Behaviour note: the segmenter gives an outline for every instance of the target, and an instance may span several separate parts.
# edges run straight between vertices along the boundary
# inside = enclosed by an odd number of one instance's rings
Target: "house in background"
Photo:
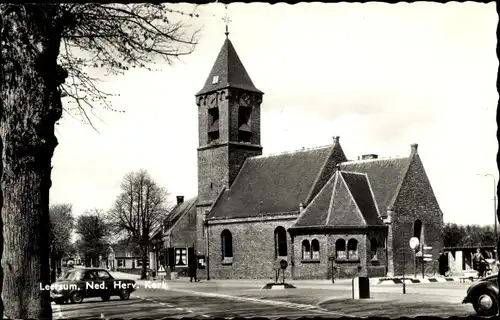
[[[169,215],[165,220],[163,225],[162,240],[164,244],[164,251],[166,265],[169,267],[169,271],[178,273],[181,276],[188,276],[188,265],[191,259],[195,259],[195,253],[194,249],[197,242],[197,215],[196,202],[197,198],[192,198],[185,201],[183,196],[177,196],[177,203]],[[199,277],[205,277],[204,261],[204,257],[199,256],[200,261],[198,273]]]
[[[135,273],[142,268],[142,257],[139,249],[130,245],[126,244],[126,241],[122,241],[119,243],[114,245],[107,248],[105,253],[104,258],[101,263],[101,267],[109,268],[115,271],[132,271]]]

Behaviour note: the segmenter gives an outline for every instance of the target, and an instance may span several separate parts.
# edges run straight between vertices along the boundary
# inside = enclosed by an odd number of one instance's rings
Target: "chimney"
[[[334,143],[339,143],[339,141],[340,137],[338,136],[333,136],[333,143],[336,144]]]
[[[392,222],[392,217],[394,213],[394,209],[392,207],[388,207],[385,215],[382,215],[383,223],[386,224],[391,224]]]
[[[364,154],[366,155],[362,155],[362,160],[374,159],[378,159],[378,155],[376,154]]]
[[[418,144],[416,143],[412,144],[411,145],[411,153],[417,153],[418,148]]]
[[[183,203],[184,201],[184,196],[176,196],[177,200],[177,205],[179,205]]]
[[[304,209],[304,206],[302,202],[300,202],[299,207],[299,213],[302,213]]]

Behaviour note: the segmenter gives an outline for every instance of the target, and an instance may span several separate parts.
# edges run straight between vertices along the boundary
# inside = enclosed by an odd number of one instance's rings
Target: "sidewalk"
[[[260,289],[273,281],[269,279],[216,279],[212,280],[200,279],[200,281],[192,284],[194,287],[215,289],[220,288],[237,288]],[[352,285],[352,279],[335,279],[333,284],[331,279],[325,280],[294,280],[290,279],[285,282],[292,284],[298,288],[305,289],[330,289],[336,286],[348,286]],[[430,283],[438,283],[455,281],[459,281],[460,277],[444,277],[440,276],[428,278],[416,277],[412,276],[410,277],[405,277],[404,282],[407,284]],[[394,277],[370,278],[370,285],[387,285],[402,284],[404,279],[400,276]],[[128,279],[135,280],[139,285],[143,285],[148,281],[162,281],[159,279],[139,280],[139,275],[130,274],[119,272],[110,272],[116,279]],[[174,280],[167,279],[166,281],[171,288],[185,288],[185,283],[189,283],[189,278],[185,277],[181,277]]]

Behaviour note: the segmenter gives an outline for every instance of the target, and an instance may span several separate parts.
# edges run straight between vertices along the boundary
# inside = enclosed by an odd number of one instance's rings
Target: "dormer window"
[[[217,76],[214,76],[212,80],[212,84],[217,84],[219,80],[219,76],[215,75]]]
[[[218,139],[219,137],[219,112],[218,108],[213,108],[208,110],[208,125],[209,123],[208,130],[208,134],[209,142],[211,142]]]
[[[250,142],[251,137],[252,133],[250,125],[251,111],[251,107],[247,107],[241,106],[239,108],[239,114],[238,130],[239,140],[243,142]]]

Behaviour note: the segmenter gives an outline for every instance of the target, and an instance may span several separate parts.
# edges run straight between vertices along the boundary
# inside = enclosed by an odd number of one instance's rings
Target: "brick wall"
[[[198,190],[199,202],[213,201],[217,196],[223,186],[228,186],[229,178],[229,166],[228,168],[229,159],[228,146],[218,146],[220,147],[206,149],[198,151]]]
[[[327,254],[328,250],[327,239],[329,238],[325,235],[299,235],[294,237],[294,270],[293,279],[327,279],[329,263]],[[302,259],[302,244],[303,240],[308,240],[311,245],[312,239],[317,239],[319,242],[319,260]]]
[[[366,249],[367,247],[366,262],[367,266],[371,266],[375,267],[377,266],[381,266],[385,268],[387,262],[386,251],[386,237],[387,229],[374,229],[372,230],[368,230],[366,240]],[[371,243],[371,239],[375,239],[377,243],[376,257],[377,257],[376,261],[371,260],[371,250],[372,252]]]
[[[344,239],[346,242],[346,251],[347,249],[347,242],[351,239],[356,239],[358,242],[358,246],[357,246],[359,258],[359,262],[354,262],[348,261],[344,262],[338,261],[334,261],[334,266],[335,278],[351,278],[357,276],[366,276],[367,274],[366,263],[367,259],[366,250],[367,249],[366,242],[366,235],[357,230],[357,232],[353,230],[354,231],[346,231],[342,233],[339,232],[335,234],[330,235],[328,241],[330,250],[329,251],[329,255],[335,256],[336,248],[336,241],[339,239]],[[329,278],[331,278],[331,270],[328,273]],[[361,267],[360,269],[357,267]]]
[[[264,279],[274,279],[273,266],[275,262],[275,250],[274,231],[279,225],[287,229],[294,223],[295,219],[284,219],[280,220],[226,224],[213,224],[209,225],[209,270],[211,279],[249,279],[253,278]],[[221,232],[227,228],[231,233],[233,241],[233,260],[232,265],[222,265]],[[287,249],[288,255],[287,260],[289,266],[286,271],[286,278],[291,278],[292,245],[290,236],[287,232]]]
[[[413,270],[413,262],[412,253],[409,247],[409,241],[413,234],[413,228],[414,222],[418,219],[422,221],[423,225],[423,233],[425,244],[434,248],[427,253],[433,254],[433,259],[437,259],[439,251],[443,248],[441,235],[441,231],[443,223],[443,216],[419,156],[415,154],[411,163],[406,177],[403,183],[394,208],[395,209],[392,228],[393,236],[394,264],[394,270],[396,275],[402,274],[403,262],[402,251],[407,252],[407,269]]]

